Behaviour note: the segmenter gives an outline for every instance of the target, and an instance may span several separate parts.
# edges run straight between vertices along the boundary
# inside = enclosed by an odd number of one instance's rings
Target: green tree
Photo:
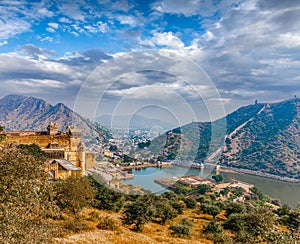
[[[266,241],[268,238],[270,232],[272,232],[275,221],[274,215],[269,209],[263,208],[256,208],[244,213],[232,213],[222,226],[227,229],[233,230],[235,232],[236,236],[235,240],[239,243],[254,243],[258,241]]]
[[[65,180],[57,182],[56,185],[57,194],[56,199],[57,204],[63,209],[70,210],[75,216],[81,210],[85,207],[90,206],[94,197],[94,192],[88,177],[70,177]]]
[[[209,214],[213,216],[214,217],[219,214],[221,210],[220,209],[218,206],[210,204],[201,204],[200,209],[201,210],[202,210],[204,214]]]
[[[185,218],[181,220],[181,222],[175,225],[171,225],[170,228],[171,231],[172,229],[172,235],[179,237],[186,237],[190,238],[191,234],[191,229],[192,231],[193,224],[189,219]]]
[[[151,221],[155,212],[155,209],[153,203],[154,195],[152,194],[145,194],[147,195],[139,196],[136,199],[136,200],[126,205],[124,211],[124,215],[122,219],[123,223],[129,225],[133,225],[133,230],[137,231],[138,232],[142,231],[144,224]]]
[[[34,144],[27,145],[23,144],[21,144],[16,147],[22,150],[21,151],[25,154],[29,154],[40,160],[44,162],[47,158],[47,154],[43,151],[41,149],[38,145]]]
[[[202,184],[196,188],[196,191],[200,194],[204,194],[210,191],[211,191],[211,186],[204,184]]]
[[[117,151],[118,149],[116,145],[110,145],[109,150],[110,151]]]
[[[300,211],[298,210],[292,210],[288,215],[288,216],[285,223],[286,223],[286,226],[294,233],[299,231],[300,225]]]
[[[234,213],[243,213],[246,209],[244,204],[237,202],[232,202],[228,203],[228,204],[226,208],[226,212],[225,216],[227,217]]]
[[[212,178],[213,179],[217,182],[215,183],[219,183],[223,181],[223,176],[219,174],[220,175],[213,175]]]
[[[219,234],[223,232],[223,227],[219,224],[217,222],[215,218],[207,224],[203,230],[203,233],[206,234]]]
[[[158,222],[163,225],[164,223],[165,225],[166,221],[170,220],[176,217],[177,215],[177,211],[171,206],[167,200],[162,198],[163,197],[159,197],[155,200],[154,205],[155,209],[154,211],[153,218],[157,219]]]
[[[253,187],[250,189],[253,194],[257,195],[257,197],[261,200],[263,200],[265,196],[264,195],[261,191],[261,190],[256,187]]]
[[[5,139],[6,135],[1,132],[3,132],[5,127],[0,125],[0,141],[3,141]]]
[[[93,207],[100,209],[111,210],[117,212],[122,208],[124,204],[124,200],[125,196],[120,192],[114,189],[109,188],[109,187],[101,175],[97,174],[95,174],[89,177],[89,178],[95,194],[93,203]]]
[[[191,209],[196,208],[197,204],[197,202],[194,198],[190,197],[185,197],[183,200],[186,205],[186,207]]]
[[[245,218],[244,214],[238,213],[232,213],[223,225],[225,229],[229,229],[235,231],[235,232],[239,232],[243,230],[244,228],[245,222]]]
[[[60,216],[59,209],[54,203],[53,199],[55,195],[52,185],[48,180],[48,174],[46,170],[46,164],[43,157],[38,155],[34,155],[23,149],[15,147],[16,148],[8,148],[0,149],[0,238],[0,243],[43,243],[50,242],[55,230],[55,225],[48,223],[45,218]]]

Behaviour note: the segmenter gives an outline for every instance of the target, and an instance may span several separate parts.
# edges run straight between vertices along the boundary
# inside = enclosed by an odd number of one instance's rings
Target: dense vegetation
[[[101,177],[97,175],[86,177],[71,177],[64,181],[49,182],[43,153],[35,146],[20,146],[14,148],[0,149],[0,243],[51,243],[57,238],[69,234],[99,229],[103,230],[118,231],[119,225],[116,219],[109,217],[111,212],[118,212],[124,226],[128,226],[132,231],[142,232],[146,225],[152,223],[163,227],[168,226],[169,230],[166,234],[177,238],[210,239],[217,243],[253,243],[257,242],[278,243],[297,243],[299,239],[300,213],[299,209],[292,209],[288,206],[271,207],[266,198],[258,189],[254,188],[249,196],[246,204],[232,201],[242,195],[241,189],[225,189],[219,193],[213,192],[211,188],[202,186],[185,194],[169,192],[159,195],[148,193],[140,195],[127,195],[108,187]],[[99,210],[108,212],[106,216],[100,215]],[[86,214],[85,209],[91,209]],[[221,196],[230,196],[225,199]],[[198,225],[200,219],[202,224]]]

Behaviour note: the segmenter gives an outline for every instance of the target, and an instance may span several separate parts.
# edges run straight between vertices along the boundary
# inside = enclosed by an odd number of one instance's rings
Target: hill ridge
[[[28,97],[21,95],[10,94],[0,99],[0,124],[5,127],[6,130],[45,130],[50,122],[58,122],[59,130],[64,131],[68,125],[75,125],[83,130],[84,137],[90,137],[99,139],[101,141],[106,141],[109,136],[110,138],[110,132],[100,124],[91,121],[83,117],[72,110],[62,103],[60,102],[54,105],[52,105],[46,101],[32,96]]]
[[[188,143],[188,137],[195,129],[195,124],[191,123],[179,128],[174,129],[166,133],[165,145],[159,154],[160,159],[164,158],[170,160],[202,162],[207,161],[214,161],[224,165],[253,170],[293,178],[300,179],[300,120],[299,116],[300,112],[300,103],[298,98],[294,98],[274,103],[262,103],[245,106],[240,108],[220,119],[207,124],[200,122],[197,123],[199,130],[199,144],[196,155],[191,148],[196,146]],[[221,125],[226,118],[226,133]],[[153,145],[163,138],[162,137],[153,140]],[[211,127],[218,128],[213,132]]]

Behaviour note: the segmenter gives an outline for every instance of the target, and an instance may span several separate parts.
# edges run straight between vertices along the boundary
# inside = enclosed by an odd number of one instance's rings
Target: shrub
[[[187,219],[183,219],[181,222],[175,225],[171,225],[169,229],[173,231],[172,234],[173,235],[179,237],[186,237],[190,238],[191,232],[192,227],[193,225],[191,221]]]
[[[132,202],[125,206],[124,213],[122,220],[124,224],[133,225],[133,230],[137,231],[138,232],[142,231],[144,224],[151,221],[155,210],[153,206],[153,201],[154,195],[152,194],[148,194],[143,196],[138,196],[136,200]]]
[[[275,221],[274,214],[266,208],[256,208],[258,209],[253,209],[249,212],[245,213],[232,213],[223,225],[225,229],[230,229],[234,231],[236,235],[236,241],[246,243],[253,243],[257,240],[267,240],[267,235],[273,228]]]
[[[33,241],[37,243],[43,243],[49,241],[56,226],[48,224],[45,219],[49,217],[59,217],[60,213],[58,208],[52,200],[55,193],[51,184],[48,180],[48,174],[46,170],[46,165],[44,156],[40,153],[40,149],[35,146],[29,147],[23,148],[18,147],[6,149],[0,149],[0,238],[0,243],[29,243]],[[29,150],[33,148],[35,153]]]
[[[71,219],[66,221],[64,225],[65,229],[66,229],[73,232],[74,233],[79,233],[79,232],[91,230],[91,229],[87,224],[86,222],[85,222],[81,219],[77,217]]]
[[[225,216],[227,217],[234,213],[241,213],[245,212],[246,209],[244,204],[236,202],[237,203],[231,202],[227,205],[226,209],[226,213]]]
[[[113,219],[108,217],[108,216],[105,217],[100,219],[100,220],[97,226],[98,229],[106,230],[110,230],[113,231],[118,229],[119,227]]]
[[[223,176],[221,175],[213,175],[212,178],[213,179],[217,182],[215,183],[219,183],[223,181]]]
[[[169,203],[172,207],[173,208],[176,210],[178,214],[182,214],[183,212],[184,207],[183,204],[175,200],[176,201],[171,200],[170,202],[169,200]]]
[[[154,211],[152,220],[154,218],[161,224],[165,224],[166,222],[167,221],[172,219],[176,217],[177,215],[177,211],[169,204],[167,200],[163,199],[158,199],[153,203],[155,208]]]
[[[186,197],[185,199],[184,197],[184,202],[186,205],[186,207],[192,209],[196,207],[197,206],[197,202],[194,198],[190,197]]]
[[[202,184],[196,188],[196,191],[200,194],[204,194],[210,191],[211,191],[211,186],[204,184]]]
[[[62,209],[66,209],[70,210],[73,214],[77,214],[79,211],[85,207],[90,206],[94,197],[94,192],[89,180],[87,177],[70,177],[65,180],[56,183],[57,191],[56,202]]]
[[[95,195],[93,203],[93,207],[97,208],[98,209],[109,210],[117,212],[119,212],[122,207],[123,207],[124,203],[124,198],[125,198],[123,194],[119,192],[114,189],[110,189],[107,185],[105,181],[101,176],[102,175],[92,175],[89,179],[94,190],[95,194]]]
[[[203,233],[207,234],[208,233],[218,234],[223,232],[223,229],[221,225],[217,223],[216,219],[213,219],[212,221],[208,223],[206,227],[203,229]]]
[[[200,210],[202,210],[204,214],[209,214],[213,216],[214,217],[219,214],[221,210],[220,209],[219,207],[214,205],[208,204],[203,204],[200,206]]]

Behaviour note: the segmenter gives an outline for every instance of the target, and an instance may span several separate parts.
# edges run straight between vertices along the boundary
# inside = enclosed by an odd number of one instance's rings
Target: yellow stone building
[[[67,126],[66,132],[59,131],[57,123],[50,123],[46,131],[4,131],[5,139],[0,142],[0,147],[8,147],[14,145],[23,144],[27,145],[34,144],[38,145],[48,156],[49,168],[49,173],[52,179],[64,179],[70,176],[74,176],[81,175],[85,173],[86,168],[94,167],[96,162],[96,155],[90,152],[86,152],[82,139],[82,132],[79,128]]]

